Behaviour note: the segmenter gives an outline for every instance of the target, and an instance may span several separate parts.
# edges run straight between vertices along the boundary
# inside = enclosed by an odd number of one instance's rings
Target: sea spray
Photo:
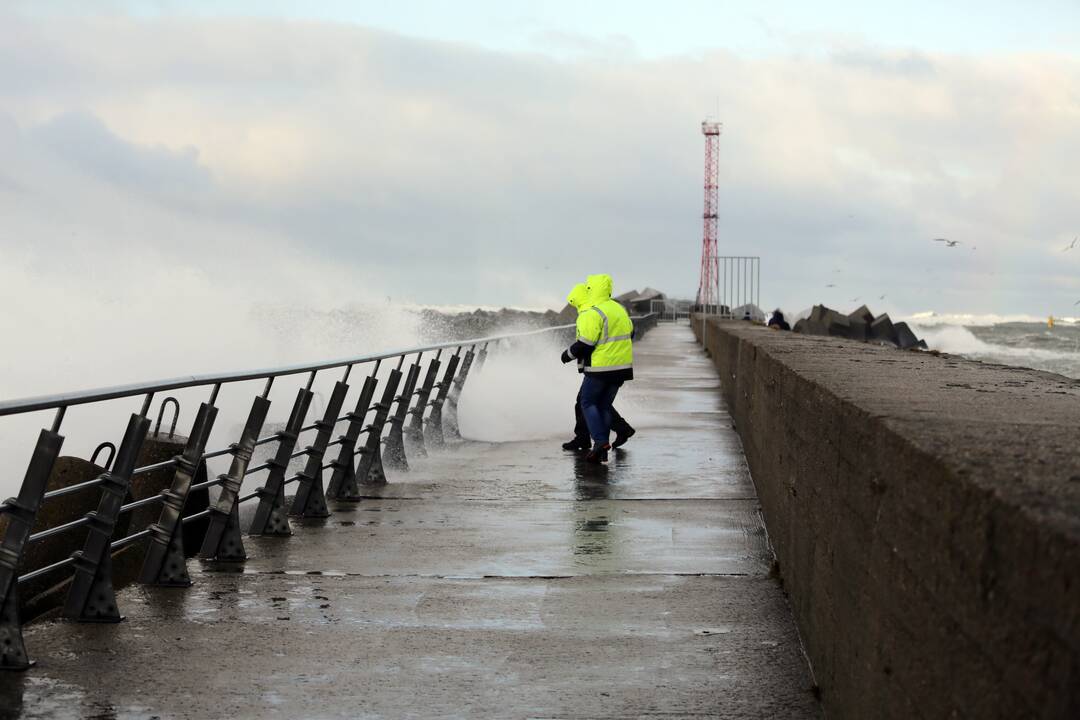
[[[561,364],[559,356],[565,345],[548,336],[517,343],[510,349],[493,352],[476,378],[470,379],[459,405],[459,419],[462,435],[470,439],[493,442],[516,441],[565,436],[571,438],[574,423],[573,404],[581,379],[574,366]]]
[[[544,440],[568,440],[573,436],[575,399],[583,378],[574,364],[563,364],[559,357],[566,344],[558,341],[555,335],[541,335],[507,349],[494,352],[476,378],[471,378],[459,403],[459,418],[462,435],[467,439],[492,442]],[[631,425],[640,428],[664,423],[669,420],[650,411],[648,399],[636,395],[634,381],[624,383],[616,400],[616,406]]]
[[[463,337],[529,330],[551,323],[550,316],[519,311],[464,314],[454,307],[452,312],[380,302],[326,309],[275,303],[225,303],[226,296],[208,291],[208,296],[187,302],[188,314],[163,311],[160,306],[126,304],[110,314],[109,308],[89,301],[73,309],[62,325],[36,329],[21,325],[22,343],[14,343],[5,356],[0,398],[6,399],[207,373],[246,370],[364,355],[446,341],[449,336]],[[141,396],[69,408],[61,431],[66,439],[62,454],[87,458],[102,441],[118,442],[129,414],[140,409]],[[40,428],[51,423],[52,411],[0,417],[0,461],[9,471],[0,477],[0,492],[5,497],[16,493]],[[236,440],[254,396],[262,390],[263,380],[225,384],[218,397],[219,416],[208,446],[219,449]],[[306,382],[306,374],[275,379],[264,436],[285,421],[298,389]],[[152,422],[165,395],[175,396],[181,405],[176,432],[186,435],[200,403],[208,398],[210,387],[195,387],[156,396],[150,411]],[[308,420],[315,419],[343,370],[320,371],[312,388],[316,395]],[[363,378],[374,368],[371,363],[355,367],[350,382],[353,387],[347,402],[354,402]],[[227,457],[210,461],[211,474],[226,470]],[[393,364],[383,362],[378,375],[384,382]],[[254,476],[245,483],[245,491],[260,484],[262,477]],[[163,427],[170,427],[172,412],[163,416]],[[558,366],[557,352],[549,358]]]

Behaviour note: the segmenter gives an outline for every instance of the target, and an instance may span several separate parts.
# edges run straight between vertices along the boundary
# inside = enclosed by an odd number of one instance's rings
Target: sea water
[[[980,361],[1031,368],[1057,373],[1073,378],[1080,378],[1080,322],[1071,318],[1055,320],[1052,328],[1047,321],[1024,317],[972,316],[968,315],[946,316],[925,313],[907,319],[919,337],[925,339],[930,348]]]

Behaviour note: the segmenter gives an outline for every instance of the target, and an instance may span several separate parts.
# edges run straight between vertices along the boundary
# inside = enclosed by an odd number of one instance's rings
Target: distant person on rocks
[[[773,313],[768,322],[768,327],[786,331],[790,331],[790,325],[787,323],[781,310],[778,307]]]
[[[575,415],[574,438],[562,445],[564,450],[572,450],[589,451],[592,446],[590,432],[581,407],[581,393],[579,389],[574,406]],[[615,434],[615,438],[612,444],[613,448],[621,447],[637,432],[612,406],[610,428]],[[578,311],[579,315],[589,309],[586,301],[587,297],[587,289],[585,283],[578,283],[571,291],[567,297],[567,302]],[[578,373],[584,373],[589,357],[577,358]]]
[[[588,359],[583,369],[584,377],[580,393],[582,410],[593,444],[585,458],[588,462],[601,463],[606,461],[611,447],[609,440],[612,421],[612,406],[619,389],[625,381],[633,380],[632,355],[633,324],[623,306],[611,298],[613,282],[609,274],[590,275],[586,281],[586,308],[577,318],[577,339],[562,355],[562,361],[566,363],[576,359]]]

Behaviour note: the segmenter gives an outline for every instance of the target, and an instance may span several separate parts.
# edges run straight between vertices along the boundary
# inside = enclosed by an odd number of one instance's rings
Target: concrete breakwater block
[[[901,349],[927,348],[926,343],[918,338],[906,323],[893,323],[887,313],[876,318],[865,304],[848,315],[844,315],[823,305],[816,305],[812,308],[810,317],[798,321],[793,328],[794,332],[805,334],[837,337],[871,343],[891,345]]]
[[[878,343],[885,343],[896,344],[895,337],[895,330],[892,322],[888,314],[883,314],[872,322],[870,326],[870,331],[869,340]]]
[[[829,334],[826,327],[822,324],[809,319],[802,319],[797,321],[793,329],[796,332],[809,335],[826,336]]]
[[[869,337],[869,328],[874,319],[873,313],[864,305],[851,313],[847,316],[850,326],[849,338],[854,340],[867,341]]]
[[[894,328],[897,344],[902,349],[906,349],[918,347],[920,341],[905,322],[895,323]]]
[[[871,324],[874,321],[875,317],[868,307],[864,304],[847,316],[853,322],[860,322],[867,325]]]

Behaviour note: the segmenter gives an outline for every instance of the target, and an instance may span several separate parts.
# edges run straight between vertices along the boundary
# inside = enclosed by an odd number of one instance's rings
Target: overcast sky
[[[49,314],[95,315],[139,303],[182,314],[190,297],[200,312],[226,316],[249,301],[329,307],[374,301],[555,307],[585,273],[610,271],[619,291],[650,285],[688,298],[696,289],[701,240],[702,118],[721,119],[720,251],[763,258],[764,304],[797,310],[822,301],[844,309],[867,300],[875,310],[1080,315],[1080,250],[1061,252],[1080,232],[1080,7],[1075,2],[734,3],[702,2],[251,2],[99,2],[90,16],[84,2],[0,2],[0,272],[1,332],[20,333],[30,326],[65,331]],[[962,241],[952,250],[931,241],[938,236]]]

